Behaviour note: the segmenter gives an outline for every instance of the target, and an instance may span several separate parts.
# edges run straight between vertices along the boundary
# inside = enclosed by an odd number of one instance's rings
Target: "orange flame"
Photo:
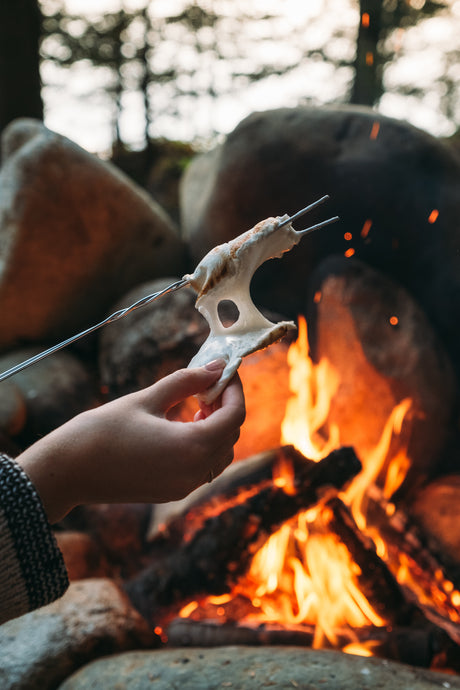
[[[314,626],[313,647],[328,645],[343,646],[336,631],[349,629],[349,642],[357,641],[353,629],[370,625],[384,626],[386,622],[367,599],[359,587],[360,568],[331,528],[332,515],[328,508],[320,504],[282,525],[254,555],[249,572],[238,582],[231,595],[242,594],[252,603],[255,620],[293,625],[304,624]],[[339,428],[329,421],[331,402],[339,387],[340,375],[326,358],[314,363],[310,357],[306,320],[299,317],[297,341],[291,345],[288,354],[291,394],[281,429],[281,443],[293,445],[308,458],[317,461],[342,445]],[[363,470],[339,497],[350,507],[359,528],[366,529],[366,491],[378,478],[385,498],[389,499],[404,479],[410,460],[401,444],[390,457],[389,449],[398,446],[394,441],[401,433],[411,401],[405,398],[395,407],[383,429],[380,440],[362,461]],[[287,491],[294,491],[292,471],[288,465],[282,462],[275,472],[274,483]],[[358,647],[349,645],[343,648],[351,653],[372,654],[372,644]],[[382,538],[372,534],[377,551],[382,558],[386,555],[386,546]],[[398,565],[400,578],[409,577],[409,565],[402,558]],[[193,602],[180,612],[182,616],[195,609]],[[212,598],[216,605],[226,604],[228,595],[221,599]],[[361,234],[368,232],[372,223],[367,220]],[[389,515],[396,507],[388,501]],[[318,292],[314,302],[319,302],[322,294]]]
[[[356,628],[372,624],[380,627],[386,623],[375,611],[360,590],[356,580],[360,572],[359,567],[353,562],[347,549],[332,532],[327,532],[327,510],[321,511],[307,511],[301,514],[296,521],[283,525],[256,554],[244,584],[248,591],[254,591],[253,604],[260,609],[260,619],[264,621],[281,621],[291,625],[306,623],[316,626],[313,644],[316,648],[323,646],[326,638],[333,645],[338,645],[337,630],[349,626]]]
[[[257,609],[261,620],[283,622],[287,624],[307,623],[315,626],[313,647],[323,646],[326,640],[331,644],[338,645],[337,630],[346,627],[357,628],[368,625],[383,626],[386,622],[374,609],[359,588],[358,579],[360,572],[359,566],[352,560],[348,550],[332,531],[328,530],[328,508],[315,507],[282,526],[255,555],[249,573],[241,584]],[[341,444],[339,429],[328,422],[330,403],[338,388],[340,381],[338,373],[327,360],[323,359],[317,364],[313,363],[309,355],[306,320],[299,318],[298,340],[291,345],[288,355],[292,396],[288,403],[282,427],[281,443],[293,445],[310,459],[319,460]],[[387,472],[384,492],[389,498],[404,479],[409,463],[404,448],[388,461],[388,451],[394,435],[401,432],[403,421],[412,402],[407,399],[396,406],[386,424],[379,442],[363,463],[363,470],[340,497],[350,506],[359,527],[365,528],[365,497],[367,486],[376,480],[387,465]],[[372,655],[372,649],[364,648],[360,653]],[[384,544],[380,539],[380,551],[384,551]],[[353,651],[356,647],[348,647],[345,651]]]
[[[291,367],[289,384],[292,395],[287,404],[285,416],[281,428],[281,442],[285,444],[292,444],[307,457],[314,460],[319,460],[339,445],[338,428],[329,429],[329,439],[321,438],[320,432],[327,421],[330,405],[330,400],[337,390],[339,382],[339,376],[327,360],[321,360],[318,365],[314,365],[309,356],[309,351],[306,320],[299,319],[297,341],[291,345],[288,354],[288,363]]]

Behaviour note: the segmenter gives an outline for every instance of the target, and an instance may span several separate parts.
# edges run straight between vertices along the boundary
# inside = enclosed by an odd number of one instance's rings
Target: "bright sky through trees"
[[[168,40],[155,48],[154,58],[160,66],[168,61],[168,52],[180,50],[185,61],[196,60],[196,80],[204,82],[209,78],[218,96],[197,99],[174,96],[172,89],[154,88],[152,97],[158,112],[153,120],[151,135],[186,140],[199,139],[207,141],[232,130],[240,120],[253,111],[305,103],[316,105],[346,102],[352,75],[351,67],[336,68],[331,60],[352,62],[360,17],[358,0],[252,0],[201,0],[202,7],[229,17],[244,12],[279,15],[275,22],[248,25],[246,61],[261,65],[268,59],[281,65],[299,62],[299,67],[279,76],[274,74],[254,83],[229,88],[232,60],[215,62],[204,53],[197,59],[185,45],[173,41],[178,36],[177,27],[172,26]],[[450,0],[450,11],[421,21],[414,27],[395,31],[391,37],[396,57],[384,70],[385,92],[377,107],[380,112],[406,120],[436,135],[451,135],[460,121],[460,110],[449,120],[440,107],[445,87],[443,80],[447,73],[450,81],[460,84],[460,66],[447,57],[460,49],[460,0]],[[45,63],[42,69],[45,122],[49,127],[70,137],[89,150],[99,152],[110,149],[112,134],[110,109],[114,107],[109,98],[104,98],[103,90],[109,79],[108,71],[80,61],[68,69],[59,68],[56,64]],[[127,11],[145,7],[147,0],[41,0],[42,10],[50,13],[62,7],[68,12],[90,18],[123,9]],[[121,125],[122,140],[134,147],[143,146],[142,94],[134,90],[123,94]],[[180,11],[189,3],[184,0],[153,0],[149,4],[151,15],[157,18]],[[316,48],[332,60],[322,59],[300,60],[305,51]],[[415,7],[426,0],[407,0]],[[231,46],[223,47],[231,57]],[[172,98],[176,114],[171,115]],[[271,34],[265,35],[269,25]]]

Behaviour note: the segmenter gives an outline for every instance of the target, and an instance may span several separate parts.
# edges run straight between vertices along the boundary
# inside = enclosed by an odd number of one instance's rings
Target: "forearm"
[[[48,521],[53,524],[64,518],[67,513],[79,503],[80,484],[85,481],[85,477],[80,477],[84,468],[84,460],[86,453],[85,440],[85,434],[83,430],[79,434],[80,419],[84,418],[84,414],[74,418],[37,441],[18,456],[17,462],[28,477],[36,490],[46,513]]]
[[[32,483],[16,462],[4,455],[0,456],[0,623],[23,614],[53,601],[64,593],[68,585],[68,579],[63,559],[57,545],[41,501]]]

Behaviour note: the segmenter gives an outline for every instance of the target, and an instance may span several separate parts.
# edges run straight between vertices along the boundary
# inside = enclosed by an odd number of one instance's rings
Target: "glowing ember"
[[[374,54],[370,51],[366,53],[366,65],[368,66],[372,66],[374,62]]]
[[[361,231],[361,238],[366,239],[368,235],[372,225],[372,221],[368,219],[365,222]],[[372,137],[372,131],[371,133],[371,139]],[[377,123],[374,123],[374,127],[375,125]]]
[[[156,626],[154,629],[154,633],[159,637],[163,643],[166,643],[168,640],[168,638],[166,634],[161,626]]]
[[[438,218],[439,214],[439,212],[437,209],[433,209],[430,214],[428,218],[428,221],[430,224],[434,224]]]
[[[380,123],[376,121],[374,121],[369,138],[373,140],[377,139],[379,133],[380,127]],[[368,222],[370,221],[365,221]]]
[[[185,618],[189,617],[198,607],[198,603],[197,601],[193,601],[183,607],[179,612],[178,616]]]
[[[351,241],[352,237],[352,233],[348,232],[347,231],[344,235],[344,239],[347,241]]]
[[[399,322],[399,320],[397,316],[393,315],[394,316],[391,316],[389,320],[390,324],[394,326],[398,324]]]
[[[361,23],[363,27],[368,28],[370,24],[370,17],[369,13],[365,12],[362,15],[361,19]]]
[[[353,256],[355,253],[355,249],[353,248],[349,248],[344,252],[344,256],[348,258]]]
[[[296,491],[294,483],[294,472],[291,463],[285,458],[281,456],[278,463],[273,472],[274,476],[273,477],[274,484],[278,487],[283,488],[285,492],[290,495],[295,495]]]

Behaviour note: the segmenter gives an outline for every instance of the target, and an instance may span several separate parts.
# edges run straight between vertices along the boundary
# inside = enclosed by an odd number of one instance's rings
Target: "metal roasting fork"
[[[118,320],[135,310],[152,302],[167,294],[174,292],[188,285],[190,281],[182,279],[171,284],[162,290],[144,297],[127,307],[117,311],[102,321],[72,336],[42,352],[14,366],[0,374],[0,382],[12,376],[82,338],[92,333],[102,327]],[[296,220],[323,203],[330,198],[328,194],[319,199],[279,223],[277,227],[282,227]],[[335,222],[340,219],[337,215],[298,232],[302,236]]]

